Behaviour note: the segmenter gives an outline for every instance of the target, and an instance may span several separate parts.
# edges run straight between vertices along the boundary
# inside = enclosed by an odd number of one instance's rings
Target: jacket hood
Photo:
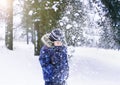
[[[41,39],[41,40],[45,46],[46,45],[48,47],[49,47],[53,46],[53,42],[49,39],[49,34],[50,36],[49,32],[48,34],[43,35]]]

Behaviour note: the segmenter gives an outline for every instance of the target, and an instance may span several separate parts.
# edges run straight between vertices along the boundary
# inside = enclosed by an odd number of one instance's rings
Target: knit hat
[[[61,30],[59,29],[56,29],[52,30],[52,31],[49,36],[49,39],[52,41],[61,41],[63,39],[63,35]]]
[[[63,37],[62,31],[59,29],[55,29],[50,32],[52,33],[48,33],[42,36],[41,40],[43,43],[45,45],[49,47],[53,46],[53,42],[56,41],[62,41]]]

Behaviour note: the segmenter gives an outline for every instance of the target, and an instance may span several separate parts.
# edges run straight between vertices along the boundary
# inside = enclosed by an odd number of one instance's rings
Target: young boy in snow
[[[66,81],[68,77],[69,73],[69,69],[67,57],[67,53],[66,48],[63,44],[62,41],[63,37],[62,33],[60,29],[56,29],[52,30],[52,32],[44,35],[41,39],[41,40],[44,44],[45,45],[41,48],[40,52],[40,56],[39,59],[42,69],[45,82],[45,85],[66,85]]]

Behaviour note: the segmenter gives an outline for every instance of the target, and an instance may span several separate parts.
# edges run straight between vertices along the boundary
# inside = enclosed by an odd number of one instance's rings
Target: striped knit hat
[[[49,39],[52,41],[61,41],[63,39],[63,35],[61,30],[59,29],[56,29],[52,30],[52,31],[49,36]]]

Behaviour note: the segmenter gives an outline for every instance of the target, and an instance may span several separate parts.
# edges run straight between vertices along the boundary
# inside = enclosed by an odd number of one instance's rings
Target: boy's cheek
[[[54,46],[61,46],[62,44],[62,42],[60,41],[55,41],[54,44]]]

